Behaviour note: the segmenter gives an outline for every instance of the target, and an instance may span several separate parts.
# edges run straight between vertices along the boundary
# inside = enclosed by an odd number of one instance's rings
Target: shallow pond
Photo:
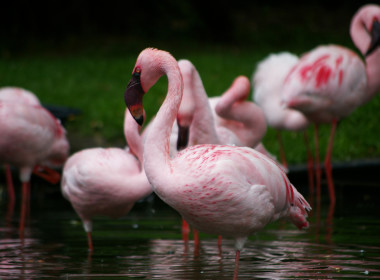
[[[19,212],[19,195],[13,217],[7,217],[5,180],[0,176],[1,203],[0,228],[0,279],[232,279],[235,254],[233,240],[223,239],[221,249],[217,244],[217,236],[200,234],[200,248],[195,248],[191,235],[187,245],[181,238],[181,219],[177,213],[154,196],[137,204],[129,214],[121,219],[98,218],[94,220],[93,237],[94,251],[91,255],[87,249],[87,240],[80,221],[69,203],[61,196],[58,185],[54,186],[41,183],[37,179],[32,182],[32,197],[29,217],[27,221],[24,238],[20,239],[18,230]],[[263,230],[250,238],[241,254],[239,274],[239,279],[365,279],[380,278],[380,204],[378,198],[380,186],[371,184],[352,184],[341,183],[336,182],[337,202],[334,208],[329,207],[328,197],[323,196],[320,208],[314,207],[310,217],[310,228],[305,231],[299,231],[291,224],[281,221],[270,224]],[[308,188],[297,183],[297,189],[307,197]]]

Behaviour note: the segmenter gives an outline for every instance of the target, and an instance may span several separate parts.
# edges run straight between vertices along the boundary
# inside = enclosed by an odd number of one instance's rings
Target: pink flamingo
[[[233,82],[229,89],[223,93],[220,97],[214,97],[210,98],[210,102],[213,109],[217,127],[221,127],[226,128],[234,132],[240,142],[240,146],[244,146],[254,148],[258,146],[265,135],[267,130],[267,124],[263,110],[253,102],[247,100],[250,92],[250,80],[245,76],[238,76]]]
[[[304,133],[306,148],[308,156],[308,171],[310,194],[313,190],[313,158],[310,151],[308,141],[306,130],[310,123],[306,116],[297,110],[283,107],[281,93],[284,81],[290,70],[298,63],[299,59],[297,56],[287,52],[283,52],[278,54],[272,54],[263,60],[259,62],[252,78],[252,84],[254,85],[253,98],[258,105],[264,110],[265,118],[269,126],[277,130],[277,135],[280,146],[280,155],[282,164],[286,170],[288,166],[281,137],[281,130],[294,131],[305,131]]]
[[[61,185],[62,194],[70,203],[82,221],[84,229],[87,234],[89,251],[93,252],[92,234],[92,217],[101,215],[116,218],[126,215],[132,208],[135,202],[147,196],[152,193],[152,189],[147,179],[141,163],[143,146],[139,134],[139,127],[131,116],[128,110],[126,110],[124,124],[124,133],[129,146],[127,149],[113,148],[91,148],[80,151],[72,155],[66,162],[64,167]]]
[[[298,62],[287,75],[282,86],[282,97],[283,103],[286,107],[298,110],[304,114],[315,126],[317,177],[317,199],[320,200],[320,176],[318,142],[318,123],[331,123],[331,131],[325,161],[325,169],[331,203],[335,206],[335,192],[332,177],[331,156],[335,131],[338,121],[352,113],[357,107],[364,104],[373,98],[378,92],[380,88],[380,48],[376,47],[380,45],[380,5],[365,5],[358,10],[351,21],[350,33],[354,43],[365,57],[365,62],[351,50],[341,46],[334,45],[320,46],[303,55]]]
[[[2,87],[0,90],[0,101],[15,102],[21,102],[32,105],[40,105],[40,102],[36,96],[31,92],[25,89],[16,87]],[[7,185],[8,197],[9,202],[8,215],[10,220],[12,215],[15,202],[15,194],[12,177],[11,170],[9,164],[5,164],[5,169]]]
[[[58,173],[54,172],[49,174],[45,174],[39,170],[40,166],[46,171],[51,170],[48,168],[57,168],[62,166],[68,155],[69,146],[65,130],[57,119],[48,111],[40,105],[38,99],[34,99],[32,94],[20,91],[19,102],[10,94],[0,94],[3,99],[0,98],[0,129],[1,133],[0,142],[0,162],[7,165],[11,165],[17,167],[20,171],[20,179],[22,183],[22,197],[20,227],[20,234],[23,235],[25,221],[26,209],[29,203],[30,187],[30,179],[32,172],[37,173],[45,179],[53,183],[57,183],[60,178]],[[8,183],[11,182],[10,177]]]
[[[189,60],[184,59],[177,61],[182,75],[184,84],[183,97],[177,116],[177,122],[179,127],[180,135],[189,135],[188,147],[198,144],[224,144],[253,147],[258,146],[266,131],[266,124],[263,112],[260,107],[253,103],[246,100],[250,92],[250,83],[247,77],[243,76],[239,76],[235,78],[230,88],[219,97],[208,98],[200,76],[194,65]],[[189,133],[180,133],[187,128],[191,129]],[[184,232],[189,230],[184,221]],[[219,236],[219,246],[221,241]]]
[[[249,235],[263,228],[266,224],[279,218],[287,218],[299,228],[308,228],[306,217],[310,206],[292,185],[283,171],[275,162],[259,152],[247,147],[208,144],[192,146],[181,151],[174,158],[170,157],[169,150],[170,134],[179,109],[183,92],[183,82],[180,70],[177,62],[172,55],[167,52],[154,49],[145,49],[140,54],[137,59],[132,76],[124,96],[126,104],[136,121],[141,125],[143,121],[142,99],[144,94],[154,85],[159,78],[165,74],[168,79],[168,90],[167,95],[147,135],[144,145],[144,166],[146,174],[155,192],[161,199],[180,213],[190,225],[202,232],[235,238],[236,251],[234,279],[237,279],[240,253]]]

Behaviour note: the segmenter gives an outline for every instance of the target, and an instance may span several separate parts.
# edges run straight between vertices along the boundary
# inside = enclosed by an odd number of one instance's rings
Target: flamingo
[[[87,234],[88,246],[90,253],[94,249],[91,235],[92,231],[92,217],[101,215],[116,218],[126,215],[132,208],[136,202],[152,193],[152,189],[147,179],[144,171],[142,167],[142,151],[143,147],[140,140],[139,127],[131,116],[128,110],[125,110],[124,132],[129,148],[124,149],[118,148],[91,148],[82,150],[70,156],[64,166],[61,185],[61,190],[64,197],[69,200],[72,206],[82,221],[84,229]]]
[[[31,93],[27,91],[7,88],[2,90],[0,94],[0,129],[1,133],[0,142],[0,163],[5,164],[9,173],[9,165],[17,167],[20,171],[19,176],[22,183],[22,197],[20,227],[20,234],[23,235],[27,203],[29,203],[30,185],[30,178],[32,173],[37,173],[45,179],[53,183],[57,183],[60,178],[58,173],[52,172],[45,174],[39,170],[40,166],[46,171],[56,168],[61,167],[68,156],[69,144],[66,136],[66,132],[59,120],[55,118],[52,114],[40,105],[38,99]],[[7,177],[8,185],[11,181],[10,173]],[[15,95],[10,94],[13,89]]]
[[[13,102],[22,102],[26,104],[39,106],[41,105],[39,99],[30,91],[23,88],[15,87],[2,87],[0,90],[0,101]],[[10,204],[14,204],[15,197],[13,184],[11,172],[9,164],[5,164],[6,174],[8,193]],[[59,181],[59,174],[53,172],[53,170],[50,170],[46,167],[44,167],[45,171],[50,172],[50,176],[44,173],[38,172],[40,170],[35,168],[32,172],[51,182],[55,183]]]
[[[235,78],[232,84],[221,96],[217,97],[208,98],[199,73],[193,64],[188,59],[180,59],[178,63],[184,83],[183,97],[181,103],[177,116],[177,122],[179,129],[178,142],[181,142],[181,135],[186,135],[188,138],[188,146],[199,144],[228,144],[233,145],[255,147],[259,144],[266,132],[266,123],[262,109],[252,102],[246,101],[250,91],[250,83],[248,78],[242,75]],[[184,232],[189,230],[184,221]],[[190,129],[190,132],[181,133],[186,129]],[[221,244],[220,235],[217,243]],[[171,139],[172,144],[173,131],[178,132],[173,129]],[[260,150],[266,152],[265,148]],[[176,124],[172,127],[176,129]]]
[[[169,147],[171,130],[179,109],[183,92],[183,81],[178,64],[174,57],[168,52],[156,49],[149,48],[142,51],[138,57],[131,78],[124,95],[126,105],[137,122],[141,125],[143,121],[143,108],[142,104],[143,96],[157,81],[161,76],[166,75],[168,79],[168,92],[146,137],[144,148],[143,164],[148,179],[152,186],[155,193],[165,202],[180,213],[191,226],[202,232],[234,238],[236,246],[234,279],[237,279],[240,253],[249,235],[263,228],[269,222],[286,217],[300,229],[309,227],[306,217],[310,207],[308,203],[289,181],[283,170],[271,159],[251,148],[226,145],[207,144],[191,146],[181,151],[174,157],[170,158]]]
[[[330,200],[332,205],[335,205],[335,193],[332,175],[331,158],[334,138],[337,122],[351,114],[355,109],[371,100],[380,90],[380,47],[380,5],[367,4],[360,8],[353,17],[350,27],[351,39],[365,57],[365,62],[353,51],[342,46],[334,45],[319,46],[303,55],[297,64],[293,66],[282,84],[282,102],[287,108],[296,109],[303,113],[315,126],[317,177],[317,200],[320,196],[320,182],[318,138],[318,124],[331,123],[330,137],[324,162]]]
[[[282,165],[287,169],[288,164],[287,163],[283,145],[282,146],[281,133],[282,130],[299,132],[304,131],[305,141],[308,158],[308,171],[310,194],[313,190],[313,159],[309,147],[306,130],[310,123],[306,116],[299,111],[291,108],[287,108],[283,106],[282,101],[281,92],[285,78],[291,69],[299,62],[299,58],[295,55],[288,52],[283,52],[276,54],[271,54],[263,60],[259,62],[252,77],[253,91],[253,99],[264,111],[266,121],[269,126],[277,130],[277,135],[280,146],[280,153]]]
[[[261,142],[262,138],[265,136],[267,129],[267,124],[263,110],[259,106],[252,102],[247,100],[250,92],[250,80],[245,76],[242,75],[235,78],[230,88],[219,97],[214,97],[210,98],[210,104],[213,109],[217,127],[223,127],[233,131],[239,140],[241,146],[245,146],[253,148],[257,147]]]

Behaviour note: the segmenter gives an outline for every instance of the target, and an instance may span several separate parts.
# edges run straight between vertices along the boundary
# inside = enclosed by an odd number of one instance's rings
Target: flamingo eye
[[[136,67],[135,70],[136,75],[137,74],[141,74],[141,68],[140,67]]]

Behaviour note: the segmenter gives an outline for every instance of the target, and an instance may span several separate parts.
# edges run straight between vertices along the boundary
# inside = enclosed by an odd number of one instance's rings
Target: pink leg
[[[15,195],[13,182],[12,177],[11,170],[9,165],[5,165],[5,171],[7,184],[8,198],[8,206],[6,215],[6,219],[8,223],[10,223],[13,215],[15,203]]]
[[[337,120],[335,119],[332,123],[330,135],[329,139],[328,148],[327,150],[324,165],[325,163],[325,169],[328,186],[329,193],[330,199],[330,203],[335,205],[336,198],[335,195],[335,190],[332,175],[332,170],[331,159],[332,155],[333,143],[334,138],[337,124]]]
[[[277,131],[277,138],[279,143],[280,151],[280,156],[282,164],[286,169],[288,168],[288,164],[287,163],[282,140],[281,133],[280,131]]]
[[[195,229],[193,229],[194,246],[194,254],[195,256],[199,256],[200,246],[199,236],[199,232]]]
[[[22,200],[21,204],[20,223],[19,228],[20,238],[23,239],[24,235],[25,222],[26,218],[28,201],[26,201],[30,198],[28,196],[30,186],[29,182],[25,182],[23,183],[22,184]]]
[[[314,162],[311,150],[309,144],[309,139],[307,133],[307,132],[305,129],[304,136],[305,143],[307,154],[307,161],[308,175],[309,187],[309,191],[310,197],[313,197],[314,193]]]
[[[182,236],[185,243],[187,243],[189,239],[189,235],[190,229],[188,224],[183,218],[182,221]]]
[[[315,149],[316,167],[316,186],[317,198],[317,202],[318,206],[320,204],[321,196],[321,171],[320,164],[319,147],[318,128],[318,124],[315,124]]]
[[[89,251],[93,252],[91,251],[93,251],[93,247],[92,238],[91,232],[87,232],[88,243]]]
[[[234,275],[233,280],[237,280],[238,278],[239,263],[240,255],[240,250],[236,250],[235,260],[235,264]]]
[[[14,204],[15,198],[14,186],[13,183],[11,170],[9,165],[8,164],[6,165],[5,166],[6,179],[7,183],[8,197],[10,202],[12,201]]]

